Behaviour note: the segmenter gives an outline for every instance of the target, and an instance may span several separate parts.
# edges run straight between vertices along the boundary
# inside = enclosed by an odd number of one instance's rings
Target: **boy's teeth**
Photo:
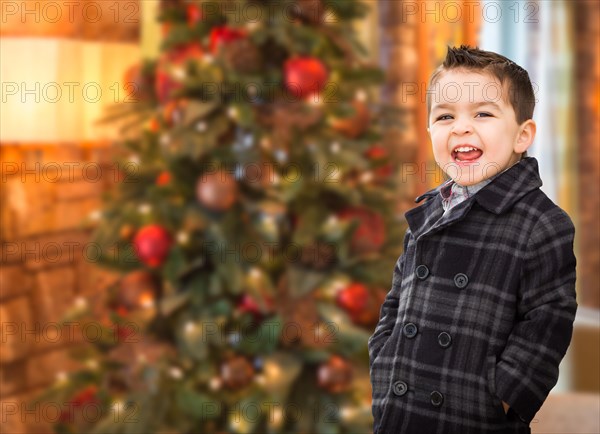
[[[479,150],[473,147],[460,147],[455,150],[455,156],[456,160],[461,161],[472,161],[478,159],[482,155],[482,151]]]

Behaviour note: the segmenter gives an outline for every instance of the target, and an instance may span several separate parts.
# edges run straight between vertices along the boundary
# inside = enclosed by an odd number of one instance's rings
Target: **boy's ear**
[[[514,151],[519,154],[525,152],[532,144],[535,137],[537,127],[535,122],[531,118],[522,124],[519,128],[519,132],[517,136],[514,148]]]

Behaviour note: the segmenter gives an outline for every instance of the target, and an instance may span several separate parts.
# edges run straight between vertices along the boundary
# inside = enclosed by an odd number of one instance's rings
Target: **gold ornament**
[[[333,129],[349,138],[354,139],[360,136],[368,129],[370,121],[370,113],[365,103],[355,99],[351,104],[355,111],[355,114],[348,117],[338,118],[331,119],[331,125]]]

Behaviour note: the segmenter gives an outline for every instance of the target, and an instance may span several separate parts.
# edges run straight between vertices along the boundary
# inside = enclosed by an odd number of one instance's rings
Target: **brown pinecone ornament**
[[[233,41],[226,45],[225,50],[225,58],[227,63],[237,72],[247,74],[255,72],[259,70],[262,64],[262,54],[257,46],[253,42],[246,38]]]
[[[322,0],[297,0],[295,5],[293,9],[298,17],[305,22],[313,24],[318,24],[323,21],[324,7]]]
[[[296,132],[303,132],[312,127],[322,120],[324,113],[320,107],[313,107],[296,103],[276,102],[271,104],[265,104],[259,107],[255,113],[257,121],[265,127],[272,129],[272,141],[278,147],[286,150]]]
[[[335,118],[331,120],[332,128],[345,136],[349,138],[354,139],[360,136],[368,129],[371,119],[369,110],[366,104],[360,101],[353,101],[351,104],[355,111],[355,114],[351,116],[342,118]]]
[[[290,294],[289,280],[286,274],[280,280],[278,284],[277,305],[278,312],[284,323],[283,328],[284,332],[281,335],[282,344],[289,347],[300,344],[300,345],[311,348],[322,348],[328,345],[328,341],[319,336],[316,329],[320,319],[315,298],[312,292],[300,297],[295,297]]]
[[[330,393],[341,393],[347,391],[350,387],[353,375],[353,369],[351,364],[346,360],[339,356],[334,355],[326,363],[321,365],[318,370],[318,385]]]
[[[196,186],[196,195],[199,202],[204,206],[212,211],[223,212],[231,208],[238,199],[238,188],[236,179],[226,171],[222,170],[205,173],[198,178]]]
[[[301,252],[300,261],[305,267],[321,271],[328,268],[335,263],[336,257],[336,250],[334,245],[320,241],[316,241],[302,248]]]
[[[254,369],[251,363],[243,356],[236,356],[226,361],[221,366],[221,378],[226,386],[232,389],[238,389],[246,386],[252,381],[254,374]]]

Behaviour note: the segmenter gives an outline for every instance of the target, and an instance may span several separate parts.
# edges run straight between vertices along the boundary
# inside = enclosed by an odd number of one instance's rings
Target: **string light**
[[[183,377],[183,373],[181,369],[175,366],[173,366],[169,368],[169,374],[172,378],[177,379],[177,380],[182,378]]]
[[[89,215],[90,220],[95,221],[96,221],[100,220],[102,216],[102,212],[99,210],[93,210]]]
[[[78,309],[83,309],[87,308],[88,304],[86,298],[81,296],[79,296],[75,298],[74,302],[74,306]]]
[[[141,307],[148,309],[154,307],[155,302],[152,293],[148,292],[145,292],[140,295],[140,298],[139,303]]]
[[[139,205],[138,210],[139,213],[145,215],[149,214],[151,210],[151,206],[149,204],[145,203]]]
[[[188,232],[184,231],[179,231],[177,234],[177,240],[180,244],[184,245],[188,243],[189,241],[189,236]]]
[[[369,182],[373,180],[373,173],[369,171],[368,171],[366,172],[365,172],[361,175],[360,180],[365,183]]]
[[[171,140],[169,134],[165,133],[163,133],[160,138],[160,143],[162,147],[169,145]]]
[[[325,224],[325,228],[328,229],[332,229],[336,228],[339,224],[339,219],[338,217],[334,215],[330,215],[326,221]]]
[[[250,277],[257,280],[261,278],[262,276],[262,272],[259,268],[255,267],[254,267],[250,269],[249,274]]]
[[[192,321],[187,321],[184,326],[184,331],[187,335],[191,335],[197,332],[198,330],[198,326]]]
[[[235,107],[230,107],[227,111],[228,116],[233,119],[237,119],[238,115],[238,109]]]
[[[60,371],[56,373],[55,377],[56,383],[61,384],[63,384],[67,382],[68,381],[68,377],[65,371]]]
[[[209,388],[214,391],[216,391],[220,389],[222,385],[221,379],[217,377],[215,377],[211,379],[209,383]]]
[[[367,100],[367,96],[368,96],[365,90],[364,89],[360,89],[356,91],[355,97],[358,101],[363,102],[364,102]]]

